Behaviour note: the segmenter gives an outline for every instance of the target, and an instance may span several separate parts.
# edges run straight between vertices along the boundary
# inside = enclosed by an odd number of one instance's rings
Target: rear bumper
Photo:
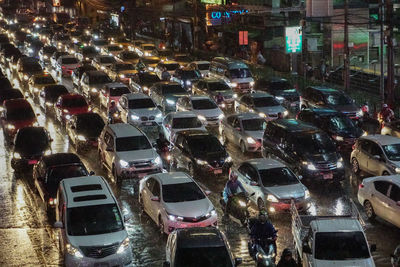
[[[147,175],[158,173],[161,173],[162,171],[162,167],[157,167],[155,168],[149,168],[137,169],[131,168],[133,169],[128,168],[126,169],[122,169],[119,175],[120,175],[122,179],[131,179],[136,178],[140,179]]]

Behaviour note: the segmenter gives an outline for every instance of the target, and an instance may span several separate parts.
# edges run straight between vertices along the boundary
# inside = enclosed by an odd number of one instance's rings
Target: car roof
[[[349,217],[347,218],[343,218],[337,217],[339,218],[321,219],[313,220],[310,224],[310,225],[314,232],[337,232],[344,231],[342,232],[351,231],[359,231],[363,232],[363,230],[358,220],[354,218]]]
[[[190,95],[189,98],[191,100],[196,100],[205,99],[213,101],[208,95]]]
[[[91,71],[86,71],[85,73],[90,76],[102,76],[107,75],[104,71],[94,70],[89,70]]]
[[[62,59],[67,58],[77,58],[73,55],[64,55],[62,56],[58,57]]]
[[[218,82],[225,83],[225,81],[221,79],[212,77],[207,77],[199,79],[199,81],[210,82],[215,83],[213,82]]]
[[[46,77],[50,77],[48,76],[52,77],[52,76],[51,74],[47,72],[42,72],[44,73],[40,73],[32,75],[32,78]]]
[[[19,99],[14,99],[6,100],[4,103],[5,108],[14,107],[24,107],[31,106],[29,102],[26,99],[22,98],[17,98]]]
[[[125,84],[120,82],[112,82],[114,83],[109,83],[105,84],[105,87],[111,88],[112,86],[112,88],[119,87],[129,87]]]
[[[58,84],[54,84],[52,85],[46,85],[43,90],[52,90],[59,89],[63,88],[64,89],[68,92],[68,90],[64,85]]]
[[[271,78],[267,80],[270,82],[288,82],[288,80],[284,78],[278,77],[271,77]]]
[[[115,58],[113,56],[107,55],[97,55],[96,58]]]
[[[200,60],[198,61],[194,61],[190,63],[201,64],[210,64],[210,61]]]
[[[340,92],[340,90],[324,86],[311,86],[312,89],[317,90],[325,94],[330,93],[335,93]]]
[[[192,228],[185,228],[176,230],[177,238],[178,239],[177,244],[178,249],[179,248],[214,247],[218,247],[225,246],[224,237],[222,233],[217,228],[213,227],[196,227]]]
[[[216,138],[213,134],[211,134],[206,130],[183,130],[178,132],[177,135],[181,135],[186,137],[197,136],[212,136]]]
[[[253,158],[255,159],[246,160],[245,162],[250,164],[259,170],[277,168],[282,167],[286,167],[283,163],[274,159],[266,158]]]
[[[102,119],[102,118],[98,113],[92,112],[87,112],[85,113],[81,113],[73,115],[75,117],[78,119],[93,119],[95,117]]]
[[[128,100],[139,99],[147,99],[151,98],[151,97],[143,93],[128,93],[130,94],[126,94],[122,95],[125,96]]]
[[[320,131],[318,128],[312,125],[298,120],[292,119],[278,119],[280,120],[275,120],[270,122],[288,130],[292,132],[300,132],[311,131],[315,132],[316,131]]]
[[[230,68],[248,68],[248,67],[243,61],[227,57],[217,57],[213,58],[213,61],[218,62],[223,64],[227,64],[229,67]]]
[[[164,85],[162,86],[167,85],[179,85],[181,84],[177,82],[167,81],[161,81],[154,84],[155,85]]]
[[[377,134],[373,135],[361,136],[359,140],[363,139],[364,140],[370,140],[376,143],[382,145],[380,146],[387,145],[396,144],[400,144],[400,140],[399,138],[387,135],[383,135]]]
[[[326,115],[342,115],[346,116],[343,113],[339,112],[336,110],[328,108],[308,108],[303,110],[308,111],[318,114],[317,115],[323,116]]]
[[[179,63],[173,60],[169,60],[167,61],[160,62],[160,63],[168,65],[166,64],[179,64]]]
[[[197,115],[194,112],[188,111],[180,111],[176,112],[171,112],[170,114],[172,118],[187,118],[196,117],[197,119]]]
[[[139,129],[129,124],[125,123],[118,123],[114,124],[109,124],[108,127],[113,131],[117,138],[118,137],[123,137],[140,136],[144,135]]]
[[[62,99],[71,98],[83,98],[85,99],[83,95],[76,93],[67,93],[69,94],[64,94],[60,96]]]
[[[82,165],[82,162],[79,157],[74,153],[56,153],[47,156],[43,156],[41,160],[42,161],[44,162],[47,167],[61,165],[74,164],[81,163]]]
[[[156,56],[145,56],[141,58],[145,59],[158,60],[160,60],[160,57]]]
[[[399,186],[400,188],[400,175],[397,174],[395,175],[379,176],[371,177],[363,179],[364,184],[365,183],[377,181],[385,181],[390,182]]]
[[[274,97],[272,95],[262,91],[256,91],[256,92],[243,95],[244,96],[246,95],[251,97],[252,98],[270,97]]]
[[[97,205],[112,204],[116,204],[114,197],[107,183],[103,177],[99,176],[83,176],[73,178],[63,179],[60,184],[66,192],[66,202],[67,208],[71,208],[76,207]]]
[[[261,119],[259,115],[254,113],[246,112],[247,113],[243,113],[233,114],[227,117],[235,116],[239,119],[241,120],[252,119]]]
[[[158,178],[162,185],[173,184],[177,184],[184,183],[193,182],[193,180],[189,175],[184,172],[169,172],[167,173],[158,173],[151,176],[153,176]]]

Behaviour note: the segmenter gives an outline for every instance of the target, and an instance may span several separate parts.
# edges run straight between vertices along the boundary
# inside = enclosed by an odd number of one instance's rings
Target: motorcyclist
[[[218,105],[222,104],[224,100],[224,98],[221,92],[218,92],[218,93],[215,98]]]
[[[398,245],[395,250],[393,254],[391,255],[391,259],[392,267],[400,267],[400,245]]]
[[[165,67],[164,67],[161,74],[161,77],[163,81],[166,81],[170,80],[171,76],[170,74]]]
[[[265,211],[261,211],[259,215],[259,218],[257,222],[253,224],[250,230],[250,236],[253,244],[256,245],[260,245],[266,252],[266,246],[271,243],[269,243],[269,242],[273,243],[275,254],[277,250],[276,243],[277,236],[276,234],[277,232],[274,227],[267,219],[267,215]],[[272,239],[268,242],[267,239]]]
[[[159,133],[159,137],[156,141],[157,146],[158,150],[162,152],[166,152],[168,149],[169,144],[168,140],[167,140],[162,132]]]
[[[380,123],[389,122],[394,119],[394,113],[392,109],[386,104],[383,104],[382,107],[381,111],[379,113],[379,120],[382,122]]]
[[[226,184],[223,191],[223,197],[224,203],[222,203],[223,205],[224,211],[226,211],[225,207],[227,207],[229,199],[230,199],[236,194],[240,192],[246,192],[241,182],[239,181],[238,180],[238,176],[235,172],[231,171],[230,170],[229,179]]]
[[[280,260],[277,265],[277,267],[296,267],[298,266],[296,262],[293,258],[292,256],[292,252],[289,248],[285,248],[282,253],[281,256]]]
[[[361,108],[363,118],[365,116],[369,117],[369,107],[368,102],[365,102]]]
[[[114,114],[117,114],[119,111],[115,103],[116,102],[112,100],[109,107],[108,112],[108,117],[110,122],[113,122],[114,120]]]

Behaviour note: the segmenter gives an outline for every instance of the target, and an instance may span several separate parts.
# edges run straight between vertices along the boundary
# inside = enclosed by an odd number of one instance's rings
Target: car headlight
[[[217,214],[215,210],[216,209],[213,209],[204,216],[207,218],[208,218],[212,216],[216,216]]]
[[[51,153],[53,152],[49,149],[45,151],[44,154],[46,156],[53,154]]]
[[[48,56],[46,55],[44,55],[44,59],[48,59]]]
[[[28,80],[29,79],[28,75],[24,74],[26,75],[23,76],[24,80]]]
[[[218,117],[219,120],[221,120],[226,116],[224,114],[220,114]]]
[[[343,162],[339,161],[337,163],[337,168],[342,168],[343,166]]]
[[[156,118],[161,118],[162,117],[162,113],[158,113],[156,116]]]
[[[162,161],[160,157],[161,156],[158,156],[153,160],[154,164],[161,165]]]
[[[86,140],[85,136],[81,135],[79,135],[77,136],[78,140],[82,141],[86,141]]]
[[[197,159],[196,162],[197,164],[202,165],[207,165],[208,163],[208,162],[203,160]]]
[[[85,57],[85,60],[88,61],[89,59],[89,57]]]
[[[237,87],[238,84],[234,82],[229,84],[231,85],[229,86],[233,87]]]
[[[254,81],[251,81],[250,84],[251,87],[253,87],[255,83]]]
[[[99,51],[100,51],[100,48],[99,47],[95,47],[96,50]]]
[[[63,109],[64,114],[65,113],[69,113],[69,110],[67,109]]]
[[[119,77],[120,78],[122,79],[126,77],[125,76],[124,74],[120,74]]]
[[[206,121],[206,119],[203,115],[199,115],[197,116],[199,120],[204,121]]]
[[[280,102],[284,101],[285,98],[281,96],[275,96],[275,99],[279,101]]]
[[[123,168],[125,168],[129,165],[127,161],[121,159],[119,162],[120,166]]]
[[[65,114],[65,119],[69,120],[71,117],[68,113],[66,116]]]
[[[289,113],[286,109],[283,113],[284,118],[285,117],[289,115]]]
[[[118,254],[124,253],[127,248],[129,248],[130,243],[129,238],[128,236],[121,244],[117,251],[117,255]]]
[[[246,140],[249,144],[254,144],[257,142],[253,139],[255,138],[249,137],[247,137]]]
[[[260,112],[258,115],[262,118],[266,118],[267,117],[265,113]]]
[[[132,120],[139,120],[140,119],[139,116],[132,114],[131,117]]]
[[[21,159],[21,157],[20,153],[16,152],[13,153],[13,158],[17,159]]]
[[[228,156],[225,161],[228,162],[232,162],[232,158],[229,156]]]
[[[344,138],[341,136],[333,136],[336,141],[344,141]]]
[[[152,71],[155,69],[152,67],[148,67],[149,70]]]
[[[362,117],[363,115],[363,111],[360,109],[361,110],[357,111],[356,116],[358,117]]]
[[[267,197],[267,201],[273,202],[277,203],[275,202],[278,202],[278,200],[274,195],[270,194],[268,194]]]
[[[101,66],[100,68],[101,70],[105,70],[105,66]]]
[[[10,130],[14,130],[15,128],[15,126],[11,124],[7,124],[7,129]]]
[[[396,173],[400,173],[400,168],[398,167],[396,167],[395,170]]]
[[[310,198],[310,194],[309,190],[305,190],[305,197],[304,195],[305,199],[306,199]]]
[[[98,90],[95,88],[91,88],[91,92],[93,93],[97,93]]]
[[[308,169],[313,171],[317,169],[316,168],[313,164],[306,161],[303,161],[302,164],[307,166]]]
[[[148,87],[144,86],[143,89],[143,91],[148,91]]]
[[[77,258],[83,258],[83,256],[81,252],[76,248],[74,247],[70,244],[66,244],[66,252],[71,255],[76,257]]]
[[[187,86],[190,86],[192,84],[190,80],[187,80],[186,83]]]
[[[235,93],[235,95],[234,93],[232,97],[235,99],[239,96]]]
[[[166,103],[170,105],[175,105],[175,101],[173,100],[168,99],[167,98]]]
[[[168,215],[168,219],[171,221],[175,222],[176,221],[182,221],[183,219],[183,217],[174,215],[169,214],[171,215]]]
[[[239,200],[238,203],[241,207],[246,207],[246,202],[242,200]]]
[[[368,134],[368,132],[367,131],[363,131],[362,137],[363,136],[367,136]]]

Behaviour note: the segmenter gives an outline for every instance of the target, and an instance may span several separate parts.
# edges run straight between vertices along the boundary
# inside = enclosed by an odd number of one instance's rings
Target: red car
[[[83,96],[79,94],[70,93],[70,94],[61,95],[58,99],[55,105],[55,111],[56,117],[62,124],[66,124],[64,123],[71,118],[71,115],[79,114],[83,113],[87,113],[90,109],[88,104]]]
[[[29,102],[25,99],[15,99],[7,100],[3,102],[3,111],[1,117],[1,124],[3,128],[4,133],[6,137],[13,138],[17,131],[21,128],[32,126],[37,126],[37,119],[35,114]]]

